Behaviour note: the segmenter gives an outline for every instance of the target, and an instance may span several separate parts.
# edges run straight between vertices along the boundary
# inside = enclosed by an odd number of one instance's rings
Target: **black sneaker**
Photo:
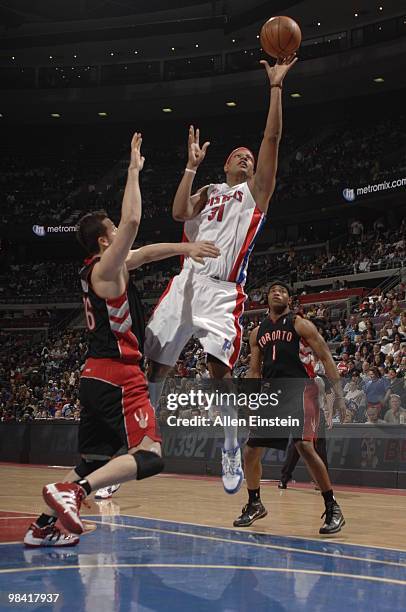
[[[340,507],[336,501],[333,501],[326,504],[326,509],[321,518],[325,517],[325,521],[323,525],[319,531],[320,534],[329,535],[333,534],[338,533],[345,524],[345,521]]]
[[[287,489],[287,482],[289,481],[280,480],[278,484],[278,488],[281,489]]]
[[[253,524],[255,521],[264,517],[267,515],[267,510],[263,505],[261,501],[253,503],[249,503],[244,506],[241,514],[233,523],[233,527],[247,527]]]

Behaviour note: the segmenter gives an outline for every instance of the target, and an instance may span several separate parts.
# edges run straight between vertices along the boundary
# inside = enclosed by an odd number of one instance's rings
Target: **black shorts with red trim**
[[[81,377],[80,386],[81,418],[79,428],[79,453],[84,454],[92,454],[112,456],[123,446],[128,449],[138,446],[146,435],[154,441],[160,442],[161,438],[158,431],[153,407],[150,403],[146,379],[138,364],[124,363],[117,359],[103,359],[87,358]]]
[[[317,439],[320,417],[320,413],[318,397],[319,393],[316,383],[311,379],[305,381],[300,385],[291,386],[281,394],[281,400],[276,410],[268,409],[262,410],[260,408],[258,412],[260,417],[269,418],[274,418],[277,416],[284,418],[291,417],[299,422],[298,426],[292,425],[271,430],[269,427],[257,427],[251,428],[247,442],[247,446],[254,447],[267,447],[281,450],[285,449],[289,440],[290,436],[296,441],[314,441]]]

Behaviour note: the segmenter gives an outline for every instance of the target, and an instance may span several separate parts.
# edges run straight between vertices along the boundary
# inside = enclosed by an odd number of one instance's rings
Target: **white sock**
[[[157,410],[165,381],[164,379],[154,382],[148,380],[148,386],[150,398],[151,403],[155,411]]]
[[[238,445],[238,425],[226,425],[223,427],[224,433],[224,449],[227,451],[235,449]],[[233,407],[229,406],[221,406],[221,412],[222,416],[229,416],[232,418],[237,418],[238,414],[237,410]]]

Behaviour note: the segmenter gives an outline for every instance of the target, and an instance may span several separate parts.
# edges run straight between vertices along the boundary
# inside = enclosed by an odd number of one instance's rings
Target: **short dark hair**
[[[287,282],[279,280],[273,280],[269,286],[268,289],[268,294],[272,288],[273,287],[277,285],[281,286],[281,287],[285,288],[291,298],[293,292],[292,288]]]
[[[77,225],[77,238],[79,242],[89,255],[92,255],[98,253],[100,249],[98,241],[99,237],[106,235],[107,230],[102,221],[109,217],[105,209],[86,213],[79,221]]]

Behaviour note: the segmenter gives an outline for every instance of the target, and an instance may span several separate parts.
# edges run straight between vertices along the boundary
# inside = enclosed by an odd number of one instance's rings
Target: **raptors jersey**
[[[287,378],[315,378],[314,363],[314,358],[311,349],[304,339],[299,336],[295,330],[294,323],[296,316],[292,312],[282,315],[275,323],[268,317],[263,320],[259,327],[257,337],[257,343],[263,355],[263,362],[262,375],[264,379],[278,378],[282,379]]]
[[[185,222],[184,227],[183,241],[212,241],[220,250],[220,255],[217,259],[206,258],[204,264],[200,264],[189,258],[185,259],[184,268],[190,269],[199,274],[244,285],[246,278],[249,257],[253,248],[255,240],[265,220],[265,216],[256,205],[247,182],[230,187],[227,183],[209,185],[208,190],[207,202],[202,211],[194,218]]]
[[[84,266],[79,272],[82,286],[86,320],[89,333],[89,347],[87,357],[119,359],[127,363],[138,363],[142,356],[144,336],[144,319],[142,305],[135,287],[130,279],[125,294],[113,299],[105,299],[98,296],[94,291],[91,285],[91,272],[95,264],[100,260],[99,255],[85,261]]]

